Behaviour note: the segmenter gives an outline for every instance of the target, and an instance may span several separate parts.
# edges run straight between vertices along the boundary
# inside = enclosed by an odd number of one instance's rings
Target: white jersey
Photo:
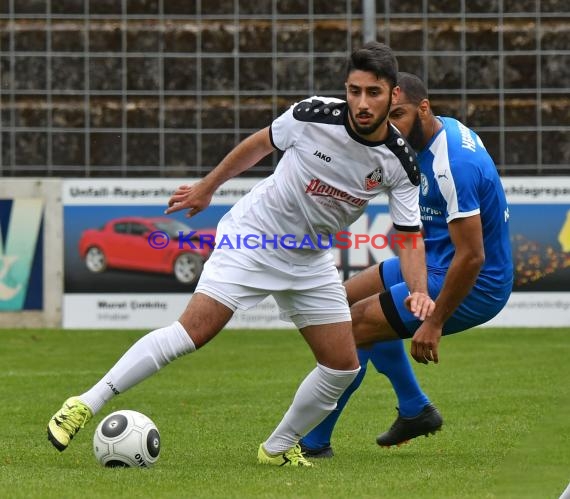
[[[232,225],[243,231],[270,236],[294,235],[299,242],[308,235],[313,241],[327,240],[359,218],[371,199],[382,193],[388,196],[390,213],[395,229],[407,231],[418,231],[420,226],[419,197],[419,170],[413,150],[391,124],[388,138],[382,142],[370,142],[357,135],[349,126],[347,102],[338,99],[325,97],[312,97],[295,105],[272,122],[270,130],[272,144],[284,153],[273,174],[259,183],[233,207],[225,218],[232,218]],[[307,256],[307,250],[287,250],[287,259],[295,261]],[[309,251],[325,251],[318,247]]]

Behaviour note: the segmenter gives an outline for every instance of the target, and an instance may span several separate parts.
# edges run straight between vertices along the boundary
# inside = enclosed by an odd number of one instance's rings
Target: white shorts
[[[299,329],[307,326],[352,321],[345,290],[332,257],[323,258],[323,254],[317,254],[314,259],[308,259],[305,265],[288,262],[277,256],[272,257],[271,250],[265,249],[225,249],[215,249],[204,267],[195,292],[203,293],[222,303],[232,310],[246,310],[252,308],[269,295],[273,295],[280,309],[280,319],[292,321]],[[280,254],[287,256],[284,249]],[[259,251],[268,252],[259,255]]]

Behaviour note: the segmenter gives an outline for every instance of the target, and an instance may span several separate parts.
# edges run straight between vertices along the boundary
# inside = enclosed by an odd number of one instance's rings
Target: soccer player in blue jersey
[[[441,428],[443,420],[438,411],[419,387],[404,348],[402,339],[412,337],[411,356],[420,363],[439,362],[438,347],[441,336],[466,330],[491,320],[504,306],[512,290],[513,269],[508,227],[509,212],[503,188],[494,163],[477,134],[453,118],[436,116],[432,113],[425,84],[417,77],[408,73],[399,73],[400,96],[391,109],[390,120],[402,133],[417,152],[421,173],[420,206],[425,244],[429,293],[436,303],[435,312],[422,323],[406,307],[408,289],[403,278],[398,257],[389,259],[365,270],[345,283],[351,310],[361,369],[359,375],[339,400],[337,407],[325,420],[300,441],[306,455],[314,457],[332,457],[331,436],[339,416],[352,393],[361,385],[369,359],[377,370],[388,376],[396,392],[399,406],[397,419],[389,430],[376,438],[380,446],[398,445],[418,436],[435,432]]]

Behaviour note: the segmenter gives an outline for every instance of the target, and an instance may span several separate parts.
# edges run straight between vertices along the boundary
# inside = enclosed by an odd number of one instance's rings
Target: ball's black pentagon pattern
[[[104,436],[108,438],[112,438],[116,437],[120,435],[124,432],[128,425],[128,418],[121,414],[115,414],[108,417],[104,422],[101,428],[101,432]]]
[[[105,463],[105,467],[110,468],[127,468],[131,465],[127,463],[116,459],[108,461]]]
[[[148,432],[147,437],[147,450],[150,456],[154,458],[158,456],[160,452],[160,437],[159,432],[155,429],[153,429]]]
[[[106,416],[100,423],[93,436],[93,449],[96,457],[100,464],[110,468],[121,467],[136,467],[147,468],[153,465],[159,458],[161,444],[160,435],[153,421],[145,415],[139,412],[130,410],[121,410]]]

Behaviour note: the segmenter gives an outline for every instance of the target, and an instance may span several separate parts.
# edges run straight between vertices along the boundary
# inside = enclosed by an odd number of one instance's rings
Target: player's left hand
[[[419,363],[427,364],[431,361],[435,363],[439,362],[438,347],[442,334],[442,327],[433,324],[428,321],[422,323],[415,333],[412,339],[411,352],[412,357]]]
[[[432,314],[435,308],[435,304],[433,300],[427,294],[420,292],[414,292],[405,298],[404,303],[410,312],[413,313],[416,318],[423,321]]]
[[[169,214],[186,209],[188,210],[186,217],[192,217],[209,206],[213,192],[209,189],[204,180],[201,180],[195,184],[189,185],[183,185],[179,186],[168,201],[168,207],[164,213]]]

